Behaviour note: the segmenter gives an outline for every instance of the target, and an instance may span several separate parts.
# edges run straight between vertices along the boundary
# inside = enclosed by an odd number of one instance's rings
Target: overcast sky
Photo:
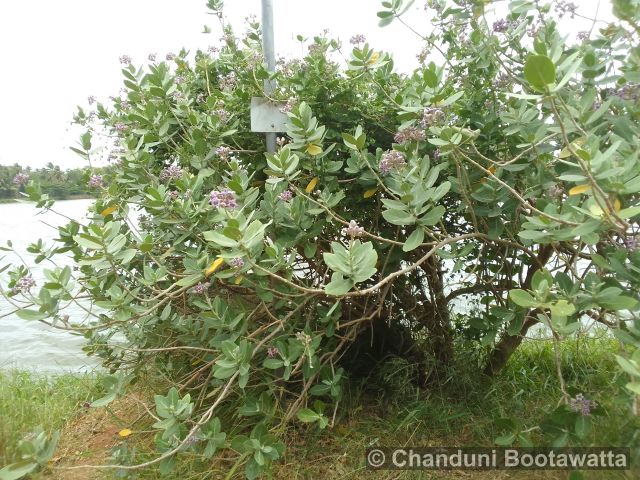
[[[38,167],[50,161],[65,168],[85,166],[84,161],[67,148],[75,142],[77,131],[71,129],[70,121],[77,105],[87,106],[87,96],[94,95],[101,99],[118,94],[121,84],[119,55],[130,55],[137,66],[144,63],[149,53],[158,53],[160,59],[168,52],[177,52],[183,47],[193,50],[219,44],[220,33],[216,19],[207,13],[205,0],[52,0],[5,1],[0,4],[0,51],[4,67],[0,76],[0,165],[16,163]],[[313,36],[325,29],[345,43],[355,34],[364,34],[372,46],[392,53],[398,66],[405,70],[414,67],[416,54],[423,48],[416,36],[397,23],[383,29],[377,26],[376,11],[380,9],[380,0],[274,0],[276,55],[301,56],[302,52],[295,35]],[[260,0],[226,0],[226,14],[239,36],[245,31],[244,18],[252,13],[260,17]],[[421,32],[428,28],[428,18],[422,9],[423,1],[419,0],[407,20]],[[566,31],[574,33],[589,29],[589,22],[578,19],[568,20],[561,25]],[[593,17],[599,0],[574,0],[582,14]],[[609,0],[602,0],[599,17],[611,20]],[[202,34],[205,23],[213,28],[212,34]]]

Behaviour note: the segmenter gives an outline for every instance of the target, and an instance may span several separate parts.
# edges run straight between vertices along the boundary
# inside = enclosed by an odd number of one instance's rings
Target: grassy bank
[[[66,422],[81,412],[83,403],[91,399],[96,393],[98,389],[95,376],[66,374],[49,378],[25,371],[0,371],[0,466],[16,461],[18,453],[16,448],[19,440],[30,434],[36,427],[41,426],[49,432],[62,428]]]
[[[516,418],[525,428],[532,428],[531,437],[536,445],[549,445],[551,441],[535,428],[558,404],[560,393],[553,347],[548,341],[529,341],[516,353],[503,373],[490,384],[454,371],[439,387],[421,391],[415,388],[405,366],[391,361],[377,370],[374,376],[348,385],[347,405],[340,410],[348,413],[338,417],[334,428],[321,432],[295,424],[283,435],[287,448],[283,461],[274,466],[274,479],[432,479],[476,478],[481,479],[567,479],[567,472],[373,472],[364,468],[364,449],[368,446],[493,446],[495,438],[505,433],[503,418]],[[97,393],[94,380],[89,377],[60,376],[50,384],[45,380],[23,373],[0,374],[0,409],[7,420],[0,428],[0,459],[11,459],[14,452],[12,444],[34,425],[41,424],[50,430],[64,426],[52,473],[55,479],[113,479],[113,473],[84,470],[63,470],[58,467],[105,463],[115,450],[120,457],[136,463],[154,458],[152,427],[144,408],[153,408],[152,390],[162,391],[163,383],[151,378],[147,384],[148,391],[139,391],[115,402],[109,412],[83,409],[80,404]],[[621,437],[631,438],[640,428],[640,423],[631,414],[628,404],[620,401],[614,393],[626,380],[616,369],[612,355],[619,347],[611,338],[570,341],[563,345],[560,354],[563,377],[568,387],[579,390],[599,403],[605,413],[593,419],[593,429],[584,444],[619,445]],[[176,470],[167,478],[184,479],[224,478],[233,467],[233,461],[202,462],[186,451],[178,460]],[[637,479],[636,473],[590,472],[585,479]],[[137,479],[161,479],[158,469],[152,467],[137,473]],[[121,428],[131,428],[134,433],[125,440],[116,434]],[[377,387],[386,381],[386,388]]]

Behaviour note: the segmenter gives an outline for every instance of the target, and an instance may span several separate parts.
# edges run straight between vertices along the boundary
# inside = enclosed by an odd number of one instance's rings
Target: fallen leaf
[[[133,433],[131,429],[126,428],[121,430],[118,433],[119,436],[125,438],[129,436]]]
[[[572,196],[581,194],[586,192],[590,190],[591,189],[591,185],[587,184],[582,184],[584,185],[579,185],[574,187],[569,190],[569,195]]]
[[[364,198],[369,198],[373,196],[374,196],[378,189],[377,190],[377,187],[368,190],[364,192],[363,197]]]

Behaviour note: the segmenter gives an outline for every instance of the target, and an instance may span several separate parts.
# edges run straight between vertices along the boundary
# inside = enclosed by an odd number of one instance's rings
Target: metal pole
[[[275,72],[275,59],[274,36],[273,5],[273,0],[262,0],[262,22],[263,50],[267,66],[267,70],[270,72]],[[273,153],[276,149],[276,133],[266,133],[266,143],[267,151]],[[264,84],[264,88],[267,98],[274,91],[275,87],[274,82],[270,80],[265,80]]]

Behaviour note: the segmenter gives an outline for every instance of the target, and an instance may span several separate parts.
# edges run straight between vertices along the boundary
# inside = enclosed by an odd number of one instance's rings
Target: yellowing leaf
[[[377,187],[368,190],[364,192],[363,197],[364,198],[369,198],[373,196],[377,191],[378,190]]]
[[[113,205],[104,209],[104,210],[99,214],[106,217],[108,215],[114,212],[118,209],[118,207],[117,205]]]
[[[617,198],[616,197],[613,203],[614,208],[616,212],[620,211],[621,209],[621,203],[619,199]]]
[[[205,271],[205,275],[208,276],[212,274],[224,263],[224,259],[220,257],[213,261],[212,263]]]
[[[311,193],[313,191],[317,184],[319,180],[318,177],[314,177],[309,183],[305,189],[305,190],[307,193]]]
[[[318,154],[322,153],[322,148],[319,146],[315,144],[312,143],[307,146],[306,152],[311,155],[314,156],[318,155]]]
[[[584,185],[579,185],[574,187],[569,190],[569,195],[572,196],[581,194],[586,192],[590,190],[591,186],[588,184],[582,184]]]
[[[496,170],[496,167],[494,166],[490,166],[488,170],[491,174],[495,174]]]
[[[590,212],[595,215],[598,216],[602,216],[604,212],[602,208],[598,205],[596,204],[592,204],[589,208]]]
[[[377,52],[374,52],[371,57],[367,62],[368,66],[369,65],[376,63],[379,60],[380,56],[381,55]]]
[[[129,436],[133,433],[131,429],[126,428],[121,430],[118,433],[119,436],[125,438]]]
[[[234,284],[237,285],[238,285],[243,281],[244,277],[245,276],[241,275],[234,280]]]

